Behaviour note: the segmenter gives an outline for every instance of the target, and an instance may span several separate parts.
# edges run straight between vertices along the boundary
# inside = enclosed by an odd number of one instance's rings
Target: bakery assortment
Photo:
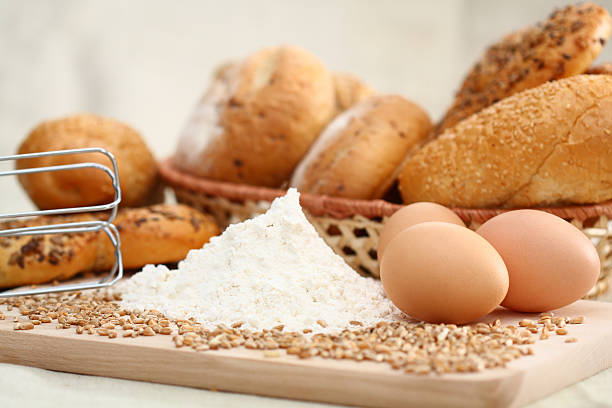
[[[426,139],[431,129],[431,123],[427,113],[415,104],[398,95],[380,95],[363,100],[339,115],[325,128],[294,171],[290,185],[304,192],[360,199],[370,199],[381,198],[395,180],[400,166],[410,152],[417,150]]]
[[[42,323],[57,322],[57,328],[115,339],[145,336],[172,335],[172,345],[203,351],[223,349],[225,358],[232,358],[232,349],[264,350],[264,357],[324,358],[387,363],[392,369],[420,375],[473,372],[504,367],[513,360],[534,353],[529,344],[570,333],[566,325],[584,323],[584,317],[555,316],[558,311],[590,293],[607,267],[612,248],[604,211],[593,225],[586,215],[573,225],[562,218],[529,207],[580,205],[566,210],[588,212],[585,205],[612,200],[612,66],[590,66],[611,34],[611,18],[604,8],[588,3],[556,11],[545,22],[514,32],[489,48],[467,77],[448,112],[434,129],[426,110],[402,96],[378,92],[352,74],[331,71],[313,54],[292,45],[266,48],[218,68],[182,132],[174,156],[159,166],[159,172],[175,189],[178,201],[192,203],[142,206],[157,191],[157,163],[137,131],[113,119],[86,114],[45,122],[33,130],[19,148],[20,153],[103,146],[117,157],[124,206],[112,221],[120,236],[123,267],[141,270],[112,288],[93,293],[49,294],[0,303],[17,309],[28,321],[14,317],[14,330],[31,330]],[[0,237],[0,288],[43,284],[89,272],[109,271],[115,263],[115,247],[103,232]],[[20,175],[20,181],[34,203],[41,209],[87,206],[111,201],[113,190],[103,173],[88,171]],[[0,230],[103,219],[109,213],[85,213],[76,215],[39,217],[1,223]],[[19,160],[18,169],[93,161],[109,165],[95,155]],[[518,320],[516,312],[541,313],[538,320]],[[367,257],[370,267],[348,262],[353,257]],[[404,206],[385,202],[396,193]],[[488,221],[471,217],[489,211]],[[173,170],[172,178],[164,176],[164,165]],[[592,225],[600,236],[585,235]]]
[[[612,139],[610,132],[612,125],[612,77],[605,75],[582,75],[547,83],[536,88],[527,90],[501,101],[461,122],[454,128],[448,130],[408,160],[399,177],[400,191],[405,202],[420,201],[434,201],[445,205],[463,207],[533,207],[548,205],[595,203],[612,199]]]
[[[112,243],[103,232],[79,233],[13,237],[0,237],[0,288],[4,288],[30,284],[36,284],[71,278],[80,273],[91,271],[105,271],[112,267],[115,260]],[[120,234],[122,259],[125,268],[139,268],[150,263],[169,263],[181,261],[190,250],[200,248],[213,236],[220,232],[213,218],[184,205],[155,205],[150,207],[121,209],[114,222]],[[75,222],[90,221],[100,217],[95,214],[80,214],[67,216],[43,216],[23,221],[11,221],[0,225],[0,230],[4,229]]]
[[[30,132],[18,149],[18,154],[93,147],[104,148],[113,154],[117,162],[122,196],[121,204],[127,206],[135,206],[144,204],[154,190],[157,179],[157,165],[153,156],[139,133],[132,128],[116,120],[91,114],[79,114],[43,122]],[[73,170],[27,174],[20,175],[19,180],[33,202],[41,209],[76,207],[107,203],[113,201],[114,190],[110,179],[106,173],[96,169],[82,169],[78,171]],[[97,163],[110,167],[110,159],[96,153],[87,153],[62,156],[53,156],[19,160],[16,165],[18,169],[90,162]]]
[[[526,27],[508,35],[488,48],[466,77],[457,94],[453,103],[436,128],[437,135],[454,126],[462,120],[494,103],[523,90],[535,87],[550,81],[584,73],[597,56],[608,39],[612,28],[609,14],[605,9],[592,3],[586,3],[575,6],[571,5],[552,13],[548,19],[535,25]]]

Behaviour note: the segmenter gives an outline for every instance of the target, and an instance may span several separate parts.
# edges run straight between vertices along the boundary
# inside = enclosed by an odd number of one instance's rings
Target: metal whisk
[[[123,267],[120,249],[120,239],[118,231],[112,223],[116,215],[118,205],[121,200],[121,194],[116,161],[113,155],[105,149],[99,148],[84,148],[78,149],[0,156],[1,162],[52,156],[59,156],[84,153],[97,153],[105,155],[111,160],[112,170],[106,166],[96,163],[82,163],[0,171],[0,176],[14,176],[22,174],[62,171],[73,171],[88,168],[96,169],[104,172],[110,177],[114,191],[114,199],[111,203],[89,206],[0,214],[0,220],[4,220],[45,215],[57,215],[89,212],[110,211],[108,218],[104,220],[65,223],[16,228],[0,229],[0,237],[17,236],[30,236],[48,234],[77,233],[104,231],[112,243],[114,248],[115,262],[108,274],[98,281],[30,289],[16,291],[0,292],[0,298],[70,291],[76,291],[109,287],[122,278],[123,274]]]

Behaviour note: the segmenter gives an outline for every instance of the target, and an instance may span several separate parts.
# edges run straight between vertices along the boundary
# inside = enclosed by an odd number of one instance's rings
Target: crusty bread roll
[[[584,73],[600,52],[611,33],[611,20],[607,10],[592,3],[585,3],[577,6],[571,5],[552,13],[548,20],[536,25],[524,28],[505,37],[499,42],[489,47],[467,76],[458,92],[452,105],[436,128],[436,135],[469,116],[502,99],[523,90],[531,88],[552,80]]]
[[[275,48],[266,48],[252,55],[241,63],[227,65],[217,71],[215,80],[198,104],[182,133],[174,159],[175,165],[184,171],[199,176],[218,180],[273,187],[278,187],[288,180],[294,168],[321,130],[335,113],[335,90],[332,75],[316,57],[298,47],[283,46]]]
[[[132,206],[143,204],[155,184],[157,175],[157,167],[154,158],[138,132],[130,127],[115,120],[89,114],[80,114],[41,123],[26,138],[18,149],[19,154],[92,147],[101,147],[111,152],[116,158],[122,195],[121,205]],[[48,172],[20,175],[19,180],[34,203],[42,209],[74,207],[107,203],[113,201],[114,191],[109,176],[100,170],[94,169],[75,170]],[[92,162],[105,165],[112,170],[111,161],[105,156],[98,153],[90,153],[77,155],[55,156],[19,160],[16,164],[18,169],[87,162]]]
[[[147,264],[153,264],[177,262],[185,258],[189,250],[201,248],[211,237],[221,233],[213,218],[185,205],[173,205],[161,204],[148,207],[125,209],[119,211],[114,223],[120,233],[122,258],[125,269],[139,268]],[[94,267],[95,270],[106,270],[113,266],[114,259],[113,246],[106,238],[103,242],[103,248]]]
[[[327,126],[297,167],[290,184],[304,192],[359,199],[381,198],[395,179],[401,163],[410,152],[418,147],[431,131],[431,122],[426,112],[415,104],[398,95],[380,95],[361,101],[340,115]]]
[[[580,75],[544,84],[505,99],[461,122],[454,128],[449,129],[408,160],[399,177],[399,186],[404,202],[432,201],[449,206],[474,207],[530,207],[546,205],[580,204],[601,202],[612,198],[612,77],[605,75]]]
[[[0,288],[42,283],[69,278],[81,272],[109,270],[114,262],[114,254],[112,245],[105,232],[61,234],[14,237],[0,237]],[[120,232],[122,257],[125,269],[141,267],[149,263],[167,263],[182,260],[190,250],[202,247],[212,237],[220,232],[212,218],[184,205],[157,205],[152,207],[120,210],[114,223]],[[66,216],[45,216],[0,224],[0,229],[71,222],[90,221],[97,219],[101,215],[87,214]]]
[[[335,89],[336,111],[338,114],[348,109],[357,103],[375,94],[371,87],[355,76],[349,73],[341,72],[335,72],[333,75]]]

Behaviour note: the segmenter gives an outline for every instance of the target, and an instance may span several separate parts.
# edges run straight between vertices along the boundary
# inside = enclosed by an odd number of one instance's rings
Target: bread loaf
[[[86,233],[54,234],[14,237],[0,237],[0,288],[42,283],[66,279],[83,272],[109,270],[113,265],[115,259],[113,246],[105,232],[88,232]],[[120,234],[123,264],[126,269],[138,268],[148,264],[176,262],[183,259],[191,249],[201,248],[213,236],[218,234],[219,230],[212,218],[184,205],[157,205],[152,207],[120,210],[114,223]],[[80,214],[68,216],[43,216],[27,220],[13,221],[0,224],[0,229],[5,229],[73,222],[91,221],[101,218],[100,214]]]
[[[467,76],[456,95],[454,102],[437,127],[435,134],[439,134],[471,115],[494,103],[523,90],[535,87],[548,81],[584,73],[600,52],[611,33],[611,20],[607,11],[599,6],[588,2],[577,6],[571,5],[552,13],[548,19],[539,24],[527,27],[504,37],[501,41],[489,47]]]
[[[273,187],[278,187],[288,180],[294,168],[325,125],[335,113],[335,88],[331,72],[313,55],[297,47],[283,46],[261,50],[240,63],[227,65],[218,71],[214,82],[198,104],[182,133],[173,162],[179,169],[198,176],[225,181]]]
[[[415,104],[398,95],[382,95],[372,97],[356,104],[333,120],[324,130],[295,170],[290,185],[304,192],[359,199],[372,199],[382,197],[395,179],[401,163],[410,152],[418,147],[431,131],[431,122],[426,112]]]
[[[81,148],[100,147],[109,151],[116,157],[122,195],[121,205],[132,206],[143,204],[154,187],[157,174],[157,166],[153,156],[138,132],[130,127],[115,120],[89,114],[80,114],[41,123],[26,138],[18,149],[19,154]],[[66,208],[107,203],[113,201],[114,191],[110,177],[99,169],[80,169],[74,170],[36,173],[20,175],[18,179],[34,203],[41,209]],[[104,155],[97,153],[88,153],[62,156],[52,156],[20,160],[15,163],[18,169],[88,162],[98,163],[113,169],[110,160]]]
[[[430,143],[408,160],[399,177],[399,188],[405,202],[432,201],[449,206],[472,207],[531,207],[547,205],[581,204],[601,202],[612,198],[612,77],[605,75],[580,75],[545,84],[506,98],[444,132],[438,139]]]

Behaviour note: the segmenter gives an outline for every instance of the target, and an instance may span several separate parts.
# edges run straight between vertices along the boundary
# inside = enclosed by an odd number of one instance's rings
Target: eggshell
[[[476,231],[494,246],[505,261],[509,274],[510,286],[502,305],[510,309],[522,312],[541,312],[556,309],[569,304],[583,297],[596,284],[600,271],[600,260],[593,244],[581,231],[563,219],[543,211],[531,210],[518,210],[501,214],[486,222]]]
[[[379,237],[378,246],[378,259],[381,260],[385,249],[389,242],[400,232],[409,227],[423,222],[436,221],[451,223],[456,225],[465,226],[460,217],[451,210],[441,205],[430,202],[418,202],[406,206],[396,212],[389,218],[386,221]]]
[[[505,296],[508,288],[508,274],[502,258],[486,240],[471,230],[454,224],[441,222],[425,222],[410,227],[397,234],[388,245],[381,262],[381,280],[386,293],[391,300],[398,308],[411,317],[429,322],[462,324],[478,319],[496,308]]]

